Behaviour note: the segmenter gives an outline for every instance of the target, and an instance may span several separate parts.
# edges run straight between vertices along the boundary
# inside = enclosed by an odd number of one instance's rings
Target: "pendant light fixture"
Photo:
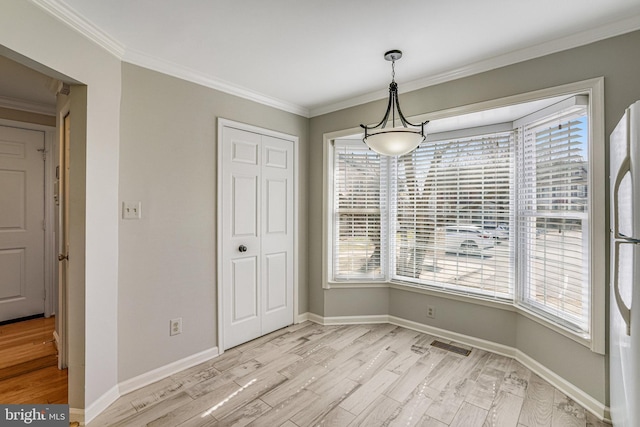
[[[363,140],[372,150],[380,154],[390,156],[399,156],[410,152],[417,148],[425,139],[424,126],[429,122],[428,120],[419,124],[412,124],[405,118],[400,108],[398,96],[397,84],[395,81],[395,61],[402,57],[402,52],[399,50],[391,50],[384,54],[385,60],[392,62],[392,81],[389,86],[389,99],[386,112],[382,120],[377,125],[373,126],[359,125],[366,131]],[[387,130],[387,124],[391,121],[391,128]],[[400,123],[396,127],[396,122],[399,118]]]

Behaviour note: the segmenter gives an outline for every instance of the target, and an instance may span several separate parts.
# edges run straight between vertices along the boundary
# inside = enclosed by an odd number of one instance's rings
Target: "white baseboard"
[[[176,373],[204,362],[218,356],[219,354],[217,346],[212,348],[160,367],[120,383],[112,388],[91,404],[85,410],[74,408],[70,408],[70,421],[76,421],[83,425],[90,422],[110,405],[123,395],[165,378]]]
[[[204,362],[216,357],[219,355],[218,346],[195,354],[150,371],[125,381],[118,383],[120,395],[126,394],[167,377],[183,370]]]
[[[345,316],[323,317],[313,313],[305,313],[305,319],[322,325],[388,323],[425,333],[431,335],[502,355],[513,358],[544,379],[563,393],[600,419],[611,423],[610,416],[610,408],[597,400],[518,349],[509,346],[450,331],[423,324],[394,316],[383,315],[361,316]]]
[[[323,317],[310,313],[308,321],[309,320],[322,325],[337,325],[360,324],[390,323],[388,315],[378,315],[356,316],[345,316]]]

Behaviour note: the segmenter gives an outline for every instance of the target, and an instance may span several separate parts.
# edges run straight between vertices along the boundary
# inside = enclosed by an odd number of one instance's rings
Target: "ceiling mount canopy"
[[[425,140],[426,136],[424,132],[424,127],[429,121],[422,122],[418,124],[412,124],[405,118],[400,108],[398,96],[397,84],[395,81],[395,61],[402,57],[402,52],[399,50],[390,50],[383,55],[385,59],[392,62],[392,81],[389,86],[389,98],[387,108],[384,117],[377,125],[373,126],[360,125],[365,131],[365,135],[363,141],[374,151],[380,154],[390,156],[397,156],[405,154],[414,150]],[[390,129],[386,129],[390,120],[391,124]],[[400,122],[396,125],[397,119]]]

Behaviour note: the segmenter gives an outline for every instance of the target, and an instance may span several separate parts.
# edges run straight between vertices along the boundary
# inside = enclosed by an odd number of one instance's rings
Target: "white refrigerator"
[[[640,427],[640,100],[629,107],[611,135],[610,142],[611,216],[611,260],[610,313],[610,404],[612,420],[615,427]]]

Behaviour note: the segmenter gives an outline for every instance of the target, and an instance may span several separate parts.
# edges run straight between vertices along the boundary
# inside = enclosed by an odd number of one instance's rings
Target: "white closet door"
[[[224,127],[222,133],[222,221],[221,234],[223,337],[224,349],[232,347],[293,323],[293,142],[229,127]]]
[[[260,335],[261,331],[260,304],[260,211],[261,135],[230,128],[225,128],[223,132],[223,198],[223,228],[222,264],[223,273],[224,337],[225,347],[231,347],[250,340]]]
[[[261,313],[262,319],[262,334],[268,333],[293,323],[293,185],[293,142],[271,137],[263,137],[262,142],[263,159],[261,180],[262,184],[262,253],[261,271],[262,305]]]

